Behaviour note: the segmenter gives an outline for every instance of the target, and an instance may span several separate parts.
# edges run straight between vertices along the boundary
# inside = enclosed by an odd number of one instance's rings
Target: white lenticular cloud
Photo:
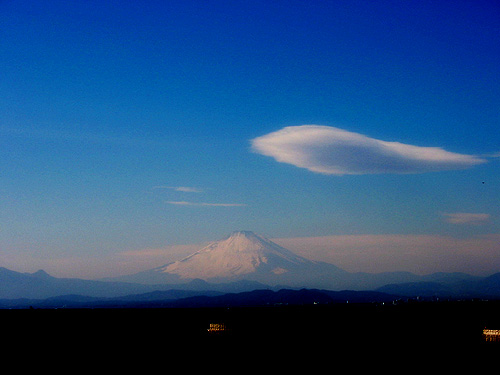
[[[330,175],[339,175],[350,174],[354,175],[387,173],[402,174],[421,173],[448,170],[464,169],[486,162],[486,160],[475,156],[450,152],[437,147],[423,147],[394,142],[383,141],[360,134],[333,127],[316,125],[303,125],[287,127],[252,140],[251,143],[253,151],[263,155],[273,157],[276,161],[289,164],[318,173]]]

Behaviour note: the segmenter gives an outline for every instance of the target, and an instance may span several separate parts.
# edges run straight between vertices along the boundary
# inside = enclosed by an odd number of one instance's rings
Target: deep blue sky
[[[488,157],[500,152],[500,5],[492,1],[180,1],[2,1],[0,11],[0,251],[5,265],[31,270],[47,259],[110,255],[118,252],[215,240],[234,230],[250,229],[271,237],[297,237],[360,234],[442,235],[460,238],[499,233],[499,159]],[[287,127],[306,124],[328,125],[376,139],[418,146],[438,147],[454,153],[484,157],[487,161],[472,168],[413,174],[323,175],[251,151],[251,140]],[[483,216],[451,216],[459,213]]]

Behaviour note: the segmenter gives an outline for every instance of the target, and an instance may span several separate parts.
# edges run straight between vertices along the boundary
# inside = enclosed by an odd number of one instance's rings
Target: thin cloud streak
[[[346,175],[379,174],[383,173],[402,174],[422,173],[447,170],[466,169],[487,161],[476,156],[450,152],[438,147],[423,147],[395,142],[389,142],[376,139],[360,134],[333,127],[316,125],[301,125],[288,127],[251,140],[252,150],[257,153],[272,157],[278,162],[290,164],[317,173],[329,175]]]
[[[457,225],[466,224],[478,225],[483,224],[491,219],[491,215],[483,213],[444,213],[442,214],[445,218],[446,222],[453,224],[459,224]]]
[[[179,201],[166,201],[165,203],[173,205],[184,206],[195,206],[216,207],[242,207],[247,206],[246,204],[236,203],[211,203],[199,202]]]
[[[205,191],[201,189],[193,187],[177,186],[154,186],[153,189],[169,189],[174,190],[179,192],[196,193],[202,193]]]

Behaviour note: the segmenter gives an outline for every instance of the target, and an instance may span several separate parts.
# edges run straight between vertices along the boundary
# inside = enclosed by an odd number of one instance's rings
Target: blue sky
[[[0,3],[0,148],[0,260],[5,266],[26,272],[46,267],[52,274],[86,276],[85,259],[109,259],[119,254],[210,241],[242,228],[274,238],[374,235],[437,236],[466,240],[499,234],[500,69],[500,6],[494,1],[110,1],[4,1]],[[308,140],[303,125],[321,125],[327,134]],[[264,148],[255,148],[256,139],[269,141]],[[444,264],[454,255],[447,253],[439,255]],[[120,273],[119,265],[108,264],[110,272]],[[283,135],[287,128],[299,143]],[[346,173],[323,173],[340,167]]]

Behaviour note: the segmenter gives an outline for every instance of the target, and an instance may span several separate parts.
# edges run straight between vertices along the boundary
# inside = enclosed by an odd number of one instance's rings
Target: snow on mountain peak
[[[258,248],[263,248],[267,246],[271,246],[275,245],[265,238],[261,236],[257,235],[253,232],[249,231],[235,231],[230,234],[230,236],[223,240],[217,242],[224,245],[224,246],[231,247],[233,251],[252,251]]]
[[[265,238],[250,231],[235,231],[224,239],[212,243],[195,253],[181,260],[159,268],[158,271],[177,275],[184,279],[198,278],[203,279],[216,279],[233,278],[254,273],[277,274],[283,274],[298,266],[313,263],[301,257]]]

